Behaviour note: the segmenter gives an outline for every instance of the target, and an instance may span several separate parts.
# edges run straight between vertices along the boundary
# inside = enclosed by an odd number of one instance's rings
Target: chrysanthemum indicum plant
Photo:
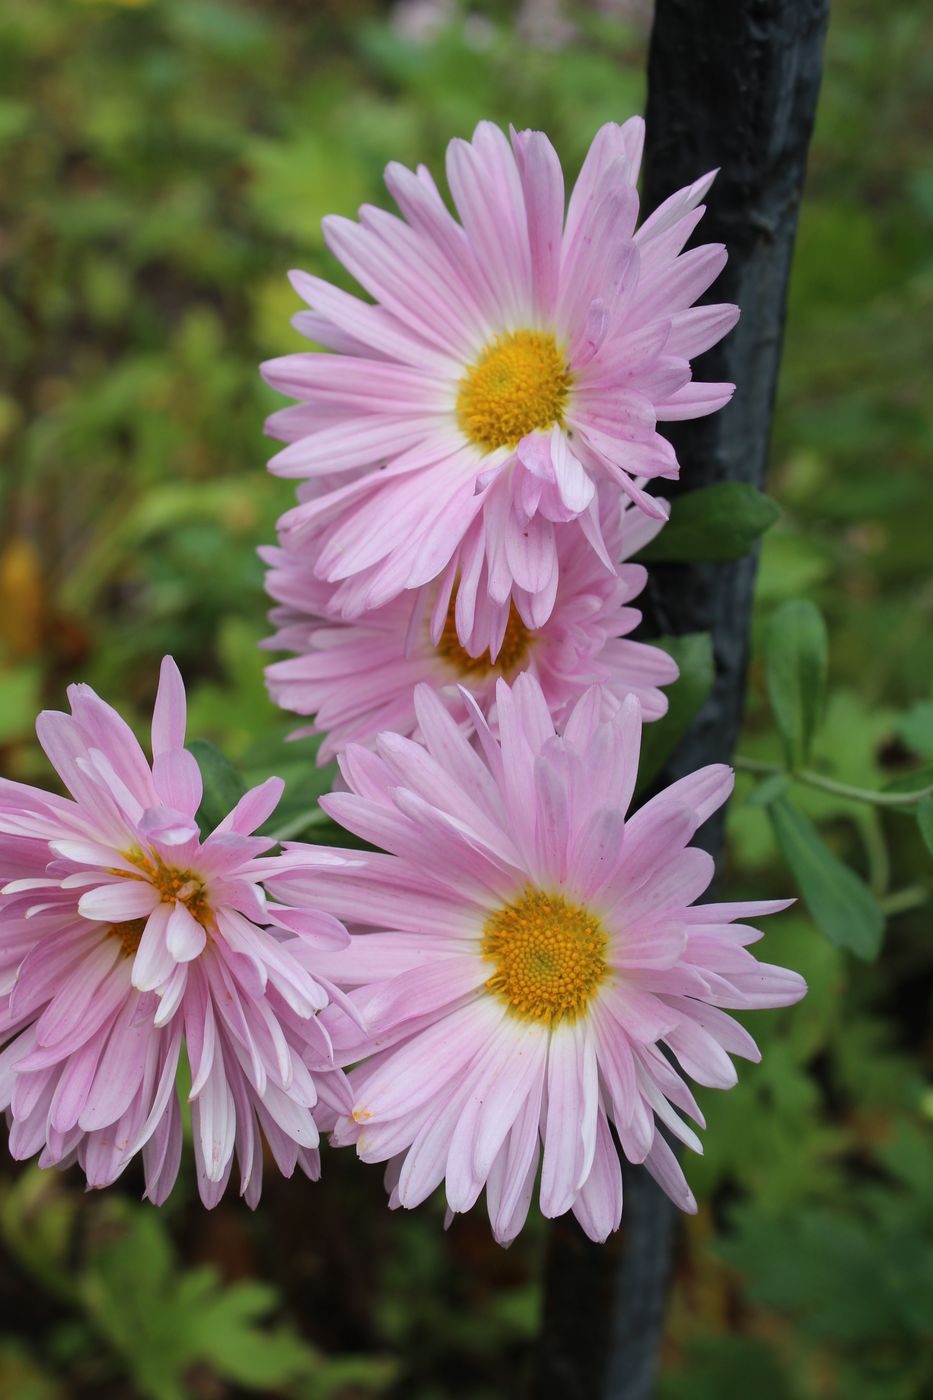
[[[727,402],[732,385],[695,383],[689,361],[733,326],[736,307],[694,304],[724,265],[721,246],[685,250],[712,178],[705,175],[638,224],[637,176],[644,126],[638,118],[598,132],[566,206],[559,160],[544,135],[479,125],[471,142],[451,142],[446,170],[457,220],[424,169],[386,172],[401,218],[374,208],[324,222],[327,244],[375,301],[366,302],[302,273],[293,280],[311,307],[296,323],[323,348],[266,365],[267,379],[300,402],[273,415],[269,429],[287,443],[272,470],[303,481],[266,559],[276,635],[267,645],[293,654],[267,670],[272,697],[323,736],[320,759],[339,755],[343,788],[322,802],[329,817],[369,844],[366,852],[259,836],[282,793],[275,777],[248,792],[218,824],[205,822],[200,765],[185,744],[185,695],[175,663],[163,662],[147,757],[129,726],[86,685],[70,689],[71,712],[41,714],[37,734],[65,794],[0,782],[0,1092],[14,1157],[82,1169],[90,1186],[108,1186],[140,1155],[148,1199],[162,1203],[178,1175],[184,1138],[178,1072],[186,1075],[198,1186],[205,1205],[219,1201],[236,1162],[240,1189],[251,1206],[260,1198],[264,1143],[281,1171],[318,1177],[320,1130],[386,1167],[391,1204],[413,1207],[443,1184],[450,1212],[468,1211],[484,1189],[495,1238],[508,1243],[521,1229],[536,1191],[546,1217],[573,1211],[590,1237],[602,1241],[621,1222],[621,1158],[644,1166],[685,1211],[695,1204],[671,1141],[699,1151],[702,1114],[687,1081],[728,1089],[735,1055],[756,1059],[755,1041],[727,1012],[789,1005],[805,992],[797,974],[754,959],[755,921],[787,901],[697,904],[713,876],[713,860],[690,841],[731,792],[731,770],[718,764],[686,777],[632,812],[643,720],[663,720],[678,668],[664,649],[632,638],[647,570],[634,557],[660,530],[668,511],[646,485],[679,472],[658,422],[708,413]]]

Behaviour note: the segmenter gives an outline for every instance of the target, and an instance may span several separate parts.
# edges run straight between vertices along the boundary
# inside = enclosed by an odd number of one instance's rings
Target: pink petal
[[[589,1122],[583,1108],[590,1096],[587,1090],[584,1062],[584,1038],[576,1026],[562,1025],[552,1032],[549,1046],[547,1076],[547,1115],[544,1133],[544,1149],[540,1193],[541,1210],[546,1217],[553,1218],[568,1211],[588,1169],[584,1170],[589,1156],[587,1137],[595,1136],[595,1092],[592,1097]]]
[[[203,793],[201,773],[196,760],[192,754],[182,747],[165,751],[156,756],[153,765],[153,778],[158,795],[167,806],[189,817],[194,817],[200,805]]]
[[[166,928],[166,945],[173,958],[180,962],[187,962],[199,956],[206,944],[206,930],[193,916],[181,900],[176,900],[172,908]]]
[[[84,918],[113,923],[128,922],[148,915],[160,901],[158,893],[146,880],[121,879],[85,892],[80,898],[77,911]]]
[[[129,996],[114,1023],[99,1063],[79,1119],[81,1130],[90,1132],[116,1122],[128,1109],[143,1079],[149,1042],[153,1032],[151,1019],[141,1014],[139,996]]]
[[[158,989],[171,974],[175,966],[175,961],[167,947],[166,930],[171,911],[171,905],[159,901],[151,912],[135,955],[132,970],[132,985],[142,991]]]
[[[532,295],[535,304],[545,316],[552,310],[556,299],[559,275],[564,207],[564,185],[560,161],[548,138],[541,132],[525,131],[513,135],[512,144],[517,156],[524,196],[531,258]]]
[[[611,1233],[618,1229],[621,1222],[623,1201],[621,1169],[617,1152],[604,1114],[600,1112],[597,1122],[596,1149],[592,1168],[573,1205],[573,1212],[589,1238],[599,1243],[605,1241]]]
[[[285,786],[283,780],[277,777],[271,777],[263,783],[251,789],[240,798],[235,806],[216,828],[215,835],[227,832],[249,835],[263,825],[278,805]]]
[[[167,655],[161,663],[160,680],[153,710],[151,736],[152,751],[154,758],[167,751],[182,749],[185,741],[186,715],[186,700],[184,684],[179,670],[173,658]]]

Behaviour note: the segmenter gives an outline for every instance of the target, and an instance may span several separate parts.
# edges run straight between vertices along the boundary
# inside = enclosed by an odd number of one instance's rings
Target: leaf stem
[[[315,808],[288,821],[267,836],[269,840],[279,842],[290,839],[310,827],[322,824],[328,820],[326,813],[320,808]]]
[[[883,808],[895,808],[916,805],[933,794],[933,783],[917,790],[904,792],[880,792],[843,783],[810,770],[789,770],[778,764],[737,755],[732,759],[736,769],[761,775],[772,775],[785,774],[792,781],[839,796]]]
[[[870,887],[877,898],[882,898],[888,890],[890,879],[890,861],[879,811],[873,806],[866,806],[853,814],[863,842],[867,857]]]
[[[880,905],[884,914],[888,917],[921,907],[927,902],[931,894],[929,889],[921,885],[913,885],[891,893],[880,900]]]

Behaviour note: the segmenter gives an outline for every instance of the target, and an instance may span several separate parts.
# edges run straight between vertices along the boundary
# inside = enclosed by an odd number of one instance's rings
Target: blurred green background
[[[291,487],[266,475],[262,419],[276,401],[258,380],[257,361],[303,344],[287,323],[297,304],[284,275],[294,265],[343,280],[319,237],[320,216],[382,198],[381,169],[389,158],[440,165],[444,144],[483,117],[546,128],[574,170],[599,124],[642,109],[649,6],[618,0],[587,4],[345,0],[6,0],[0,15],[0,452],[0,757],[7,776],[41,782],[47,775],[31,729],[37,708],[61,704],[68,680],[87,679],[132,717],[150,704],[159,656],[172,650],[190,682],[191,733],[215,740],[252,778],[282,771],[292,805],[308,807],[317,788],[307,746],[282,747],[291,724],[266,702],[256,644],[266,629],[257,543],[271,540]],[[823,940],[803,912],[782,916],[765,944],[770,958],[802,970],[812,989],[802,1006],[753,1018],[765,1057],[730,1095],[700,1093],[709,1121],[705,1158],[688,1164],[702,1209],[680,1228],[661,1400],[912,1400],[933,1395],[933,1162],[931,862],[913,822],[810,792],[800,800],[828,844],[866,877],[891,918],[881,959],[863,964]],[[233,1198],[208,1216],[185,1180],[161,1214],[140,1206],[134,1174],[106,1196],[83,1195],[77,1178],[12,1166],[0,1169],[0,1394],[13,1400],[141,1396],[164,1400],[239,1396],[490,1400],[518,1392],[537,1324],[545,1227],[536,1219],[508,1254],[492,1245],[481,1209],[442,1234],[440,1206],[390,1216],[378,1171],[329,1152],[321,1186],[271,1180],[255,1218]],[[783,515],[764,541],[744,753],[778,758],[757,643],[772,610],[787,597],[815,598],[830,623],[832,692],[814,763],[842,780],[871,787],[933,762],[933,700],[929,376],[933,355],[933,15],[924,3],[836,0],[794,273],[770,487]],[[787,893],[792,886],[746,778],[732,807],[726,893]]]

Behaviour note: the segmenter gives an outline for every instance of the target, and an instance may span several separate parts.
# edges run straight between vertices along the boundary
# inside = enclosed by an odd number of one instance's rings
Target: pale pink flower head
[[[126,723],[86,685],[69,688],[71,713],[44,712],[36,722],[40,741],[71,796],[61,797],[13,782],[0,782],[0,1038],[0,1105],[8,1114],[11,1153],[21,1160],[38,1152],[41,1166],[80,1163],[91,1186],[108,1186],[141,1151],[149,1199],[165,1199],[177,1176],[183,1135],[175,1081],[184,1040],[190,1069],[192,1122],[199,1191],[207,1206],[220,1200],[236,1156],[242,1192],[253,1206],[261,1189],[263,1136],[282,1171],[319,1175],[317,1115],[328,1121],[348,1103],[345,1076],[334,1068],[332,1045],[318,1014],[338,992],[315,969],[315,958],[350,942],[344,926],[326,911],[296,909],[268,901],[260,881],[280,866],[282,857],[262,857],[274,842],[252,835],[276,807],[282,784],[274,778],[248,793],[203,841],[195,819],[203,790],[195,757],[184,748],[185,695],[176,665],[165,658],[153,717],[151,766]],[[340,863],[340,856],[321,854],[322,864]]]
[[[783,909],[789,901],[696,905],[714,874],[712,857],[688,842],[732,789],[731,769],[714,764],[674,784],[628,816],[637,770],[640,723],[638,702],[631,696],[619,705],[595,687],[579,700],[557,734],[538,681],[522,674],[512,687],[498,683],[499,738],[474,708],[479,750],[464,736],[430,686],[419,686],[416,702],[423,743],[383,733],[374,752],[351,744],[340,759],[348,790],[324,799],[329,814],[359,836],[383,848],[354,869],[287,871],[270,885],[280,898],[324,903],[349,921],[375,930],[354,940],[338,973],[371,1027],[362,1036],[348,1020],[333,1029],[344,1063],[370,1057],[351,1074],[354,1113],[337,1124],[336,1141],[353,1142],[364,1161],[387,1161],[391,1204],[414,1207],[444,1182],[450,1211],[469,1210],[485,1186],[494,1234],[505,1243],[522,1229],[540,1162],[540,1207],[549,1218],[572,1210],[591,1239],[602,1240],[621,1223],[621,1167],[609,1125],[630,1162],[642,1163],[680,1207],[691,1212],[696,1204],[662,1129],[698,1152],[701,1144],[686,1118],[704,1122],[685,1077],[724,1089],[737,1079],[730,1054],[759,1059],[755,1042],[726,1010],[788,1005],[803,996],[806,984],[793,972],[758,962],[746,947],[761,935],[744,920]]]
[[[608,565],[599,530],[598,484],[626,497],[653,516],[663,517],[663,507],[641,488],[645,480],[678,476],[676,455],[656,424],[713,412],[730,399],[733,385],[695,383],[690,359],[722,338],[739,314],[732,305],[693,306],[722,270],[727,255],[720,244],[682,251],[701,216],[713,173],[673,195],[636,229],[643,121],[636,118],[598,131],[566,206],[560,160],[545,135],[530,130],[507,136],[489,121],[448,147],[446,173],[459,221],[452,216],[427,171],[389,164],[385,179],[402,217],[366,205],[357,222],[333,215],[323,220],[326,244],[376,303],[365,302],[312,275],[293,273],[293,284],[312,309],[297,315],[295,325],[332,354],[299,352],[264,365],[267,382],[301,402],[272,415],[267,430],[288,445],[269,464],[276,474],[304,479],[299,505],[279,522],[287,537],[313,550],[317,577],[338,586],[337,603],[349,616],[379,608],[403,590],[420,587],[451,568],[470,579],[485,566],[488,594],[499,605],[517,588],[532,599],[531,625],[542,626],[554,605],[559,566],[556,532],[571,521]],[[469,640],[470,622],[458,614],[461,643]]]
[[[326,763],[348,742],[371,742],[383,728],[410,735],[417,731],[413,690],[420,681],[435,686],[458,717],[467,718],[459,687],[466,686],[494,723],[495,682],[526,669],[537,677],[552,715],[559,718],[591,684],[600,683],[619,699],[632,692],[639,699],[644,719],[655,720],[667,711],[667,699],[660,687],[672,683],[679,673],[675,662],[662,649],[627,638],[642,616],[631,604],[643,588],[648,574],[642,565],[623,562],[610,574],[576,530],[557,534],[560,578],[554,609],[540,629],[527,626],[515,601],[495,606],[481,590],[471,605],[473,616],[466,646],[459,641],[455,614],[462,604],[463,587],[427,585],[355,620],[344,621],[333,605],[334,586],[316,578],[306,552],[284,546],[260,551],[269,565],[266,588],[279,605],[270,615],[279,630],[264,646],[297,654],[267,667],[267,683],[273,700],[287,710],[316,717],[314,725],[298,730],[293,737],[324,733],[317,760]],[[625,561],[659,530],[661,523],[615,501],[603,511],[602,532],[613,560]]]

